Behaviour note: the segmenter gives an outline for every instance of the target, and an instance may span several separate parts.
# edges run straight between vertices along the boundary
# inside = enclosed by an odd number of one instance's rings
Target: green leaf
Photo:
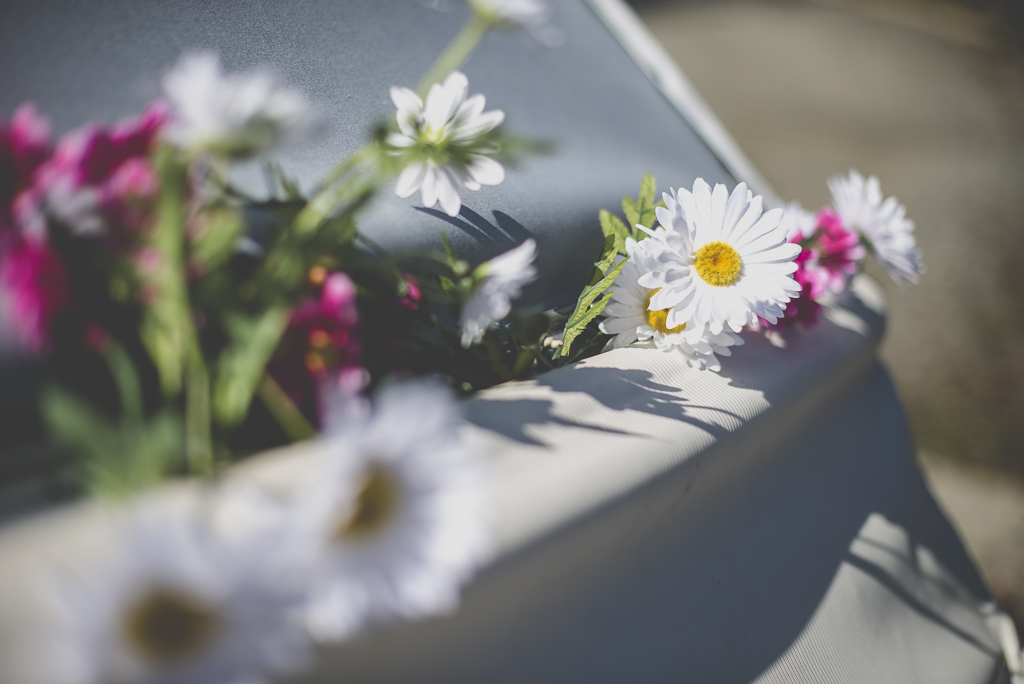
[[[607,236],[602,251],[600,260],[594,264],[595,268],[593,275],[587,286],[594,285],[601,280],[606,272],[613,264],[615,259],[618,254],[616,236]]]
[[[303,199],[303,195],[298,183],[296,180],[288,176],[284,171],[282,166],[276,161],[268,161],[265,166],[267,174],[276,187],[274,189],[275,195],[278,187],[283,191],[286,200],[299,200]]]
[[[264,371],[266,365],[276,349],[288,323],[289,311],[282,307],[274,307],[254,316],[232,313],[224,317],[224,328],[229,340],[219,357],[216,366],[213,393],[213,415],[218,423],[229,426],[237,424],[245,417]]]
[[[155,226],[149,235],[149,245],[159,256],[156,267],[139,275],[144,288],[151,294],[144,308],[140,329],[140,337],[157,369],[165,396],[175,396],[181,392],[191,321],[184,273],[185,167],[171,149],[164,149],[155,157],[160,179],[160,194],[157,201]]]
[[[623,259],[620,263],[613,267],[596,285],[586,288],[580,296],[576,308],[566,324],[567,328],[571,327],[577,323],[587,312],[593,301],[612,285],[616,278],[629,260]]]
[[[43,416],[56,439],[77,449],[83,457],[82,470],[86,487],[92,494],[107,497],[124,496],[144,487],[158,483],[180,462],[183,432],[181,421],[171,411],[163,411],[144,423],[128,416],[116,424],[74,395],[55,387],[49,387],[43,392],[42,401]]]
[[[215,269],[224,263],[234,252],[238,239],[245,227],[241,211],[232,206],[219,206],[202,211],[195,219],[201,224],[201,234],[193,241],[190,258],[204,273]]]
[[[106,362],[118,388],[121,410],[124,420],[139,424],[142,420],[143,401],[141,387],[135,367],[129,355],[120,344],[112,340],[104,355]]]
[[[599,221],[602,231],[606,238],[610,237],[614,237],[615,241],[615,250],[620,253],[625,254],[625,239],[631,236],[631,232],[621,220],[610,212],[602,209],[599,213]]]
[[[653,206],[656,190],[656,184],[655,179],[649,171],[642,179],[637,204],[640,205]]]
[[[640,224],[647,228],[652,228],[656,220],[655,205],[654,201],[656,189],[656,185],[654,177],[648,172],[642,180],[637,200],[635,205],[637,209],[638,219],[633,225]],[[634,237],[637,239],[639,235],[645,235],[642,230],[634,229]]]
[[[622,201],[622,208],[626,218],[630,230],[632,233],[634,225],[640,221],[640,211],[635,201],[629,197],[624,197]]]
[[[53,387],[44,389],[41,398],[41,407],[44,419],[49,429],[59,441],[79,448],[89,453],[98,454],[113,453],[117,446],[116,432],[110,421],[103,415],[69,392]]]
[[[560,357],[568,355],[570,348],[575,340],[597,316],[601,314],[614,293],[608,292],[599,300],[581,317],[571,326],[567,325],[563,335],[563,345],[556,350],[556,356]]]
[[[556,357],[564,356],[569,353],[572,343],[603,310],[613,293],[609,293],[600,300],[595,302],[613,283],[628,261],[623,259],[606,273],[599,282],[584,289],[579,298],[576,307],[566,323],[563,334],[563,345],[556,350]]]
[[[442,230],[439,230],[447,257],[449,266],[454,272],[455,266],[459,260],[451,245],[446,233]]]

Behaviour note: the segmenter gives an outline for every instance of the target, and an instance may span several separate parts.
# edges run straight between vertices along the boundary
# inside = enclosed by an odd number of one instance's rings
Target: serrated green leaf
[[[614,235],[609,235],[606,239],[601,255],[600,260],[594,263],[595,268],[594,273],[591,279],[588,283],[588,287],[594,285],[602,279],[607,271],[613,264],[618,252],[616,245],[618,241]]]
[[[577,306],[567,323],[566,328],[572,327],[583,317],[587,314],[588,309],[594,301],[599,296],[613,284],[616,278],[628,262],[628,260],[624,258],[621,262],[608,271],[605,275],[596,285],[586,288],[581,295],[578,301]]]
[[[567,326],[563,334],[563,345],[557,349],[556,356],[559,357],[566,356],[569,352],[572,344],[578,336],[584,332],[587,327],[596,317],[602,313],[614,293],[608,292],[600,299],[581,317],[571,326]]]
[[[615,251],[625,254],[625,239],[630,237],[630,231],[620,219],[607,210],[601,210],[599,213],[599,221],[602,231],[606,238],[611,237],[615,238]]]
[[[640,212],[635,201],[629,197],[624,197],[622,203],[622,208],[631,232],[632,233],[634,225],[640,221]]]
[[[647,206],[653,206],[656,189],[656,184],[655,179],[649,171],[642,179],[637,204],[643,204]]]
[[[648,172],[642,180],[636,204],[638,219],[633,225],[633,230],[634,238],[638,238],[638,235],[644,235],[643,231],[634,228],[637,223],[647,228],[652,228],[656,220],[655,205],[654,200],[656,188],[654,177]]]
[[[235,425],[245,417],[264,371],[265,366],[276,349],[288,323],[289,313],[286,308],[276,307],[255,316],[231,313],[225,317],[224,328],[229,340],[217,361],[213,392],[213,409],[215,420],[224,425]]]

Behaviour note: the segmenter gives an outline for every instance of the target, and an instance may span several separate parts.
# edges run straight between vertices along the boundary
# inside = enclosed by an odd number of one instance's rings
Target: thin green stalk
[[[358,166],[372,161],[374,157],[379,151],[375,144],[362,149],[333,170],[316,191],[294,220],[293,229],[296,235],[309,235],[315,232],[323,223],[339,206],[377,188],[383,181],[378,167],[370,173],[370,180],[360,174],[345,181],[341,180],[344,175]]]
[[[427,72],[418,85],[416,91],[421,98],[425,98],[427,93],[432,85],[441,81],[450,73],[460,67],[466,60],[491,28],[491,24],[473,13],[460,32],[449,44]]]
[[[189,346],[186,375],[186,408],[185,423],[186,445],[186,461],[189,472],[195,475],[209,475],[213,472],[214,460],[211,432],[210,385],[208,371],[194,329],[190,330],[192,339]]]
[[[277,382],[267,374],[264,374],[259,384],[257,391],[259,397],[290,439],[295,442],[313,438],[317,436],[317,431],[306,419]]]

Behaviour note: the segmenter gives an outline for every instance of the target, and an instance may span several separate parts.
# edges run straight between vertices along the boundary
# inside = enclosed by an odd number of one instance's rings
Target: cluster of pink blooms
[[[26,347],[37,350],[48,347],[54,317],[71,304],[66,262],[55,247],[48,226],[57,226],[71,236],[104,239],[114,246],[127,246],[127,238],[143,228],[159,184],[148,157],[156,138],[167,119],[166,107],[156,103],[135,120],[124,121],[108,129],[93,124],[67,134],[51,149],[49,124],[29,104],[18,108],[8,124],[0,124],[0,284],[6,292],[11,320]]]
[[[361,366],[362,348],[356,329],[359,322],[359,316],[356,304],[356,288],[348,276],[340,272],[329,272],[318,266],[310,270],[310,281],[321,286],[319,297],[310,298],[299,304],[292,313],[288,329],[275,356],[268,369],[296,405],[308,415],[319,417],[322,391],[334,389],[345,395],[355,394],[362,390],[366,374]]]
[[[18,109],[8,124],[0,121],[0,284],[8,301],[9,317],[25,346],[38,351],[49,347],[55,317],[72,309],[72,289],[68,282],[68,263],[54,243],[86,239],[133,261],[143,271],[155,256],[152,249],[139,244],[138,238],[148,230],[160,181],[151,159],[156,143],[172,121],[166,106],[157,101],[137,117],[107,127],[91,124],[66,134],[53,148],[50,142],[50,124],[28,104]],[[361,347],[354,331],[358,321],[354,286],[346,274],[322,272],[320,297],[300,304],[293,313],[290,328],[271,370],[296,402],[316,413],[317,398],[324,385],[336,380],[344,388],[362,389]],[[421,297],[417,284],[410,279],[407,294],[398,304],[414,311]],[[87,315],[79,322],[85,335],[90,325]]]
[[[0,121],[0,285],[8,294],[9,313],[24,344],[31,348],[40,348],[47,343],[49,326],[55,314],[66,304],[68,299],[64,265],[47,243],[45,232],[22,229],[26,217],[32,214],[38,170],[51,153],[49,123],[38,115],[32,105],[26,104],[16,110],[9,123]]]
[[[151,203],[158,189],[158,180],[149,158],[157,136],[168,119],[166,107],[160,102],[152,105],[137,118],[123,121],[109,128],[91,124],[68,134],[61,139],[51,157],[38,168],[34,184],[35,216],[38,221],[55,220],[75,236],[102,236],[114,239],[132,236],[143,228],[150,213]]]
[[[784,316],[774,325],[761,318],[761,324],[768,330],[792,327],[798,324],[808,326],[816,324],[821,312],[820,298],[827,293],[839,294],[846,288],[850,278],[858,272],[860,264],[867,252],[861,241],[858,233],[845,227],[841,218],[831,207],[826,206],[815,215],[806,214],[806,220],[801,221],[791,229],[790,242],[801,245],[802,251],[795,260],[798,269],[792,276],[802,288],[799,296],[789,301],[784,311]]]

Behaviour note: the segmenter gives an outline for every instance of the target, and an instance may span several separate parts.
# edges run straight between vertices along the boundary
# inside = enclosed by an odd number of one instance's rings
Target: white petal
[[[474,181],[482,185],[495,186],[503,182],[505,175],[505,171],[502,165],[496,161],[488,157],[481,155],[474,155],[467,167],[467,171]]]
[[[410,163],[404,168],[398,177],[395,191],[398,196],[403,198],[408,197],[418,190],[423,184],[427,169],[426,163],[420,161]]]
[[[437,174],[437,184],[439,200],[442,208],[449,216],[454,217],[458,215],[462,205],[460,196],[454,179],[451,174],[442,169]]]

